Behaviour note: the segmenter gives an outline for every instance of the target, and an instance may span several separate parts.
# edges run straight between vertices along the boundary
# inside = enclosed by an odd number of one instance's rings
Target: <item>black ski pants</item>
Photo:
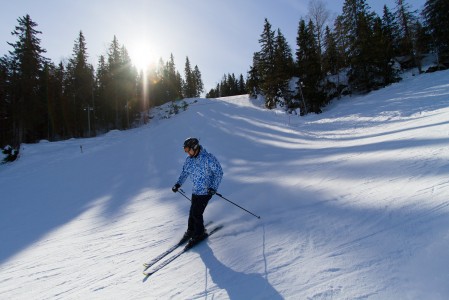
[[[192,232],[194,236],[198,236],[203,234],[205,229],[204,224],[203,214],[207,205],[209,201],[212,197],[212,195],[194,195],[193,193],[191,201],[192,199],[189,216],[188,223],[188,231]]]

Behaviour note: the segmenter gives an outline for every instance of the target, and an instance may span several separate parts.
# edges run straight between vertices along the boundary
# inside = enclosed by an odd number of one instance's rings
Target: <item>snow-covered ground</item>
[[[262,109],[261,104],[244,96],[215,99],[191,99],[188,109],[168,119],[154,118],[148,126],[124,132],[114,131],[96,138],[24,145],[18,162],[0,166],[0,299],[449,299],[449,71],[412,77],[381,90],[366,95],[334,101],[322,114],[299,117]],[[179,194],[171,192],[185,158],[181,143],[189,136],[198,137],[205,148],[220,160],[225,174],[219,193],[263,218],[259,220],[215,195],[205,213],[205,219],[225,226],[221,231],[144,282],[142,264],[162,252],[181,236],[186,228],[189,202]],[[182,188],[187,192],[191,191],[189,181]]]

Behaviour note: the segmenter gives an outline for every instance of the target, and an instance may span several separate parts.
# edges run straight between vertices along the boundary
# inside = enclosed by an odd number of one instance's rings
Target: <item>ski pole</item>
[[[178,189],[178,192],[188,200],[191,202],[191,199],[187,197],[182,189]]]
[[[221,194],[217,192],[214,194],[229,202],[243,210],[256,217],[259,219],[262,217],[258,216],[244,208],[235,203],[221,195]]]

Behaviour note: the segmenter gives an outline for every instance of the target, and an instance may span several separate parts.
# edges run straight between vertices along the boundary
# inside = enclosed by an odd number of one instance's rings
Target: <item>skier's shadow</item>
[[[216,258],[212,250],[206,242],[204,245],[197,250],[206,267],[209,271],[210,276],[212,280],[218,287],[227,291],[228,296],[230,300],[243,299],[284,299],[274,288],[269,282],[269,281],[260,274],[254,273],[249,274],[235,271],[225,265]],[[207,299],[208,288],[206,279],[206,288],[205,295]]]

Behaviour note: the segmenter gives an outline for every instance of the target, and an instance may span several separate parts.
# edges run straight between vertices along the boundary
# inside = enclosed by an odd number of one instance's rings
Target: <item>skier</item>
[[[207,152],[199,143],[198,138],[187,138],[184,142],[183,146],[184,150],[188,155],[186,159],[181,173],[176,184],[172,187],[172,191],[176,193],[189,175],[193,184],[190,211],[188,221],[188,227],[181,241],[185,241],[189,240],[189,245],[193,245],[204,239],[208,236],[204,226],[203,214],[209,201],[216,192],[223,176],[223,172],[220,163],[213,154]]]

